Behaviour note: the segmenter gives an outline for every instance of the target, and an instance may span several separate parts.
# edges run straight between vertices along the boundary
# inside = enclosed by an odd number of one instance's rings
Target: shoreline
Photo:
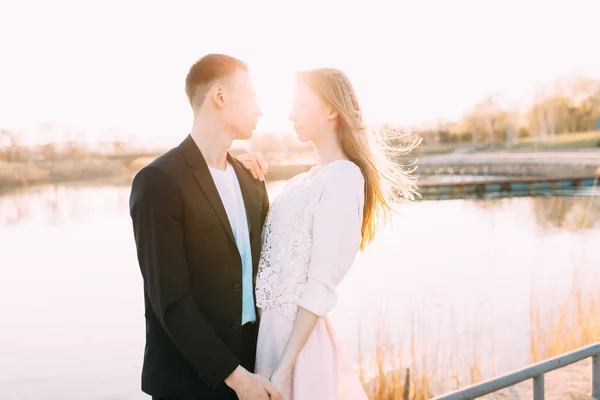
[[[591,389],[591,359],[587,359],[550,372],[545,375],[545,398],[548,400],[562,400],[566,399],[579,400],[594,400],[590,395]],[[533,398],[533,388],[531,380],[527,380],[511,387],[481,397],[481,399],[488,400],[500,400],[514,398],[529,399]]]
[[[121,161],[94,157],[85,157],[85,158],[65,160],[33,162],[20,162],[12,163],[0,162],[0,194],[16,189],[48,184],[58,184],[74,182],[92,182],[96,180],[112,180],[125,183],[131,180],[138,169],[124,165]]]
[[[16,162],[12,163],[0,162],[0,194],[16,189],[49,184],[58,184],[74,182],[84,183],[99,180],[109,180],[129,185],[136,173],[151,161],[151,159],[138,159],[131,162],[125,163],[120,160],[96,157],[85,157],[77,159],[49,161]],[[271,165],[267,178],[272,181],[286,180],[311,168],[312,164]]]
[[[585,171],[589,174],[592,167],[600,166],[600,152],[589,153],[584,156],[570,152],[550,152],[531,159],[523,154],[504,153],[471,154],[466,158],[464,154],[432,155],[419,158],[417,173],[424,177],[432,177],[436,175],[460,175],[459,170],[469,174],[474,171],[488,172],[484,175],[508,175],[533,176],[542,175],[551,176],[559,173]],[[92,182],[96,180],[113,180],[128,185],[139,170],[150,162],[153,158],[141,157],[127,162],[117,158],[93,156],[84,156],[75,158],[50,161],[0,162],[0,194],[14,189],[45,184],[56,184],[72,182]],[[305,162],[301,164],[279,164],[270,166],[267,178],[271,181],[286,180],[311,168],[312,164]]]

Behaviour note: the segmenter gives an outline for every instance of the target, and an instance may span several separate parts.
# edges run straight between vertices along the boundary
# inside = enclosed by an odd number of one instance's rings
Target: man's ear
[[[225,91],[222,85],[218,84],[215,84],[210,88],[209,95],[211,99],[217,107],[224,107],[225,99]]]

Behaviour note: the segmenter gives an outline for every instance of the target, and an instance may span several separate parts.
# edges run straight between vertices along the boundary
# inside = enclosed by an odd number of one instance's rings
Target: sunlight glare
[[[288,68],[283,68],[250,64],[250,77],[255,87],[258,101],[263,113],[263,117],[259,121],[257,128],[257,132],[282,133],[288,133],[293,132],[292,124],[288,119],[290,110],[293,86],[293,82],[295,70]]]

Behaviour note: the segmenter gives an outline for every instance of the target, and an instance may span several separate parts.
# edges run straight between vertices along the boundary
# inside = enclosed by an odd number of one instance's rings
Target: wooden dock
[[[588,165],[582,165],[576,168],[568,168],[562,165],[548,165],[544,166],[536,165],[510,164],[489,165],[445,165],[434,168],[429,165],[422,169],[418,184],[422,199],[432,199],[482,197],[490,195],[522,196],[548,193],[559,190],[570,190],[597,186],[600,173],[600,168]],[[271,167],[266,179],[271,181],[288,179],[295,175],[309,170],[313,165],[280,165]]]
[[[555,190],[564,190],[598,186],[598,176],[589,175],[561,176],[515,176],[498,178],[494,177],[481,177],[484,179],[471,180],[457,179],[453,181],[438,179],[434,176],[423,179],[418,184],[422,198],[445,198],[482,197],[489,194],[504,194],[513,196],[538,194]]]

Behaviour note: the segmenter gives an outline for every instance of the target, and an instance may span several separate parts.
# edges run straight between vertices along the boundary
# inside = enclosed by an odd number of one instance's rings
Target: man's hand
[[[264,176],[268,171],[268,166],[261,153],[257,152],[250,152],[252,153],[247,153],[237,156],[237,158],[242,164],[247,169],[251,172],[254,178],[264,182]]]
[[[225,383],[236,392],[236,394],[240,400],[283,400],[282,394],[277,391],[273,384],[264,378],[256,374],[252,374],[239,365],[230,376],[225,379]]]
[[[283,394],[284,392],[284,388],[280,391],[273,383],[268,380],[264,378],[259,376],[265,389],[269,395],[270,396],[270,400],[284,400]]]

